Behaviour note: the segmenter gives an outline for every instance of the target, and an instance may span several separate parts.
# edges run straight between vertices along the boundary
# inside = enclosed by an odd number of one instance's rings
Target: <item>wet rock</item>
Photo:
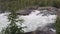
[[[50,15],[48,14],[55,15],[56,15],[58,10],[56,9],[58,8],[52,7],[39,7],[38,10],[40,10],[41,13],[44,13],[44,15]]]
[[[32,10],[20,10],[16,12],[17,14],[22,15],[29,15],[30,14]]]
[[[57,33],[52,30],[55,30],[53,26],[55,25],[53,24],[48,24],[50,25],[46,25],[46,26],[42,28],[39,27],[35,30],[37,31],[31,32],[27,32],[23,34],[33,34],[31,33],[40,34],[55,34]]]
[[[27,33],[23,33],[26,34],[31,34],[33,32],[25,32]]]
[[[57,8],[53,7],[39,7],[38,10],[57,10]]]
[[[39,13],[43,13],[45,14],[42,16],[48,15],[52,15],[57,14],[57,8],[53,7],[35,7],[37,8],[31,7],[33,8],[29,8],[24,10],[18,10],[16,13],[20,15],[28,15],[32,12],[34,11],[32,10],[39,10],[41,12]],[[8,11],[0,11],[0,13],[3,13]]]
[[[53,24],[48,24],[50,25],[46,25],[46,26],[42,28],[38,27],[36,31],[36,34],[56,34],[55,30],[53,26],[55,25]],[[54,30],[54,31],[53,32],[53,30]]]
[[[37,9],[31,8],[23,10],[19,10],[18,9],[17,14],[22,15],[28,15],[32,12],[34,11],[32,10],[39,10],[41,12],[39,13],[44,13],[43,17],[45,15],[56,15],[57,13],[57,8],[53,7],[38,7]]]

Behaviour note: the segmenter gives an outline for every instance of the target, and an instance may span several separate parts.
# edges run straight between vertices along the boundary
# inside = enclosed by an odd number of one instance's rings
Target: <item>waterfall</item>
[[[39,27],[41,27],[42,28],[51,23],[55,23],[55,22],[57,15],[54,14],[52,15],[53,12],[49,12],[46,10],[41,11],[39,10],[34,10],[28,15],[24,15],[18,16],[24,20],[24,21],[22,26],[24,26],[28,27],[23,29],[25,33],[26,32],[34,31]],[[3,28],[7,26],[7,24],[9,24],[6,14],[7,15],[10,13],[1,13],[0,16],[0,32],[2,29]]]

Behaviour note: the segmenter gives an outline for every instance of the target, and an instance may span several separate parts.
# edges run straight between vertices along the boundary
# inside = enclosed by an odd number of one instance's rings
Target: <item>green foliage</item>
[[[60,34],[60,16],[58,16],[55,24],[56,34]]]
[[[16,14],[16,12],[20,8],[20,5],[18,5],[19,4],[19,1],[17,1],[17,2],[16,1],[10,1],[6,3],[6,2],[2,4],[4,5],[3,10],[5,11],[5,10],[9,10],[11,13],[8,15],[8,19],[10,23],[6,28],[2,30],[2,34],[23,34],[25,32],[22,30],[24,27],[21,27],[22,24],[23,23],[23,20],[19,19],[18,15]],[[16,23],[18,23],[19,22],[20,23],[20,26],[18,26]],[[15,2],[16,2],[16,3]]]
[[[25,27],[21,27],[23,20],[18,18],[18,16],[13,9],[12,11],[11,9],[11,14],[8,15],[8,17],[10,24],[6,27],[7,28],[2,30],[2,34],[23,34],[24,33],[22,29],[23,28]],[[15,23],[20,22],[20,26],[19,26]]]
[[[60,0],[0,0],[0,5],[2,5],[1,11],[2,10],[11,10],[9,8],[14,9],[15,6],[16,10],[23,9],[27,8],[26,7],[39,6],[49,6],[60,7]],[[12,7],[13,7],[14,8],[12,8]]]
[[[53,4],[54,7],[60,8],[60,0],[55,0]]]
[[[23,34],[24,33],[22,29],[23,28],[25,27],[21,27],[21,26],[23,22],[23,20],[18,18],[18,16],[15,11],[16,10],[11,10],[11,14],[8,15],[8,17],[10,24],[6,27],[7,28],[2,30],[2,34]],[[20,22],[20,26],[19,26],[15,23]]]

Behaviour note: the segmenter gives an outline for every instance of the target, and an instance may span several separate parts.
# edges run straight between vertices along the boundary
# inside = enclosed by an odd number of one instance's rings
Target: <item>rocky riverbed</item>
[[[31,33],[35,33],[35,34],[55,34],[56,32],[55,28],[54,28],[54,24],[56,20],[56,17],[57,17],[57,11],[58,11],[58,9],[54,7],[40,7],[36,9],[34,8],[25,9],[25,10],[19,10],[16,13],[22,16],[21,17],[23,19],[26,20],[24,21],[22,26],[27,26],[27,28],[23,29],[25,34],[31,34]],[[4,27],[6,27],[8,23],[9,24],[8,20],[7,20],[7,16],[4,15],[8,15],[10,12],[5,12],[4,13],[2,12],[2,13],[0,13],[0,30]],[[19,24],[19,23],[17,25]],[[19,16],[20,17],[20,16]]]

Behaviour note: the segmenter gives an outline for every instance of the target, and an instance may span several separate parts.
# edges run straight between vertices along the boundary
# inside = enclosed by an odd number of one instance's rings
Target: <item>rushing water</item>
[[[23,14],[21,17],[24,21],[22,26],[27,26],[27,28],[23,29],[25,32],[35,31],[38,27],[41,27],[42,28],[47,25],[51,23],[54,23],[56,19],[56,15],[46,14],[45,16],[44,13],[40,13],[42,12],[38,10],[35,10],[33,11],[28,15],[23,16]],[[8,20],[6,15],[9,13],[1,13],[0,16],[0,32],[1,30],[1,29],[7,26],[7,24],[9,24]],[[20,17],[20,16],[19,15],[19,17]]]

